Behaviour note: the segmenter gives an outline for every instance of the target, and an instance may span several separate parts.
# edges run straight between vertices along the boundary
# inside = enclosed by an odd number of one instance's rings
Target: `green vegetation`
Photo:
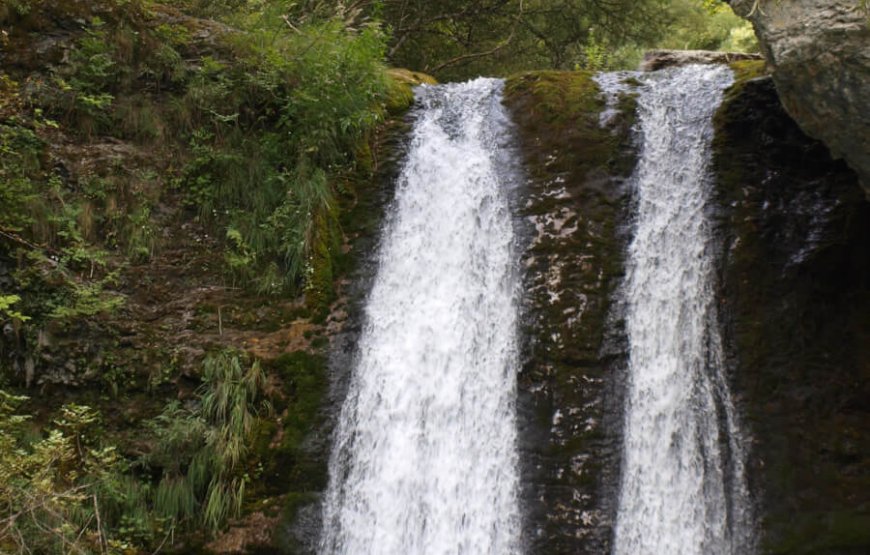
[[[20,302],[21,298],[16,295],[0,295],[0,315],[10,319],[20,321],[18,322],[23,322],[29,319],[29,317],[22,314],[12,308],[14,304]]]
[[[269,408],[263,397],[266,377],[257,361],[244,370],[242,356],[223,351],[208,356],[203,365],[203,381],[194,404],[184,406],[173,400],[158,416],[144,424],[153,439],[150,450],[137,461],[126,461],[101,433],[101,414],[87,405],[66,404],[44,435],[34,435],[28,426],[29,417],[18,412],[27,398],[0,391],[0,504],[3,516],[0,522],[0,548],[25,553],[119,553],[140,547],[163,545],[167,538],[184,529],[218,530],[228,518],[239,514],[244,501],[246,484],[251,478],[244,469],[259,413]]]
[[[203,543],[242,513],[250,483],[267,471],[286,485],[289,471],[296,485],[259,493],[274,496],[293,491],[297,502],[322,485],[305,478],[315,469],[300,447],[321,405],[326,383],[322,360],[302,352],[265,367],[234,350],[178,361],[178,351],[158,345],[171,331],[161,324],[121,331],[142,306],[137,279],[152,280],[174,235],[195,225],[195,241],[207,240],[218,252],[196,268],[204,273],[215,260],[226,290],[240,290],[261,306],[271,298],[304,297],[289,318],[323,313],[331,300],[344,238],[340,222],[343,203],[353,199],[353,186],[372,170],[369,143],[389,111],[400,112],[410,106],[410,79],[391,78],[384,63],[387,37],[378,24],[350,20],[325,5],[292,22],[281,15],[304,13],[276,3],[265,9],[242,2],[191,1],[185,5],[131,0],[87,2],[0,2],[4,65],[0,70],[0,382],[3,404],[0,416],[3,468],[0,478],[0,551],[44,553],[150,553],[170,548],[184,537]],[[42,59],[33,59],[33,37],[59,28],[68,30]],[[12,394],[38,383],[50,392],[60,382],[76,402]],[[192,379],[199,383],[184,402],[165,402],[175,384]],[[129,334],[148,344],[145,351],[123,347]],[[133,417],[113,409],[115,400],[134,404]],[[215,333],[222,334],[227,315],[218,306]],[[282,426],[269,407],[275,401],[287,420]],[[274,456],[287,464],[278,469],[268,459]]]
[[[750,23],[736,16],[726,4],[717,0],[706,0],[702,2],[690,0],[671,2],[668,8],[669,22],[665,32],[657,39],[656,46],[660,48],[718,50],[745,52],[753,52],[759,49]]]
[[[224,223],[230,245],[228,261],[235,278],[265,293],[292,290],[300,283],[317,303],[330,297],[333,256],[341,242],[337,221],[337,189],[354,169],[354,152],[384,115],[381,108],[387,95],[387,80],[382,64],[384,38],[375,26],[350,34],[337,20],[309,25],[304,32],[286,33],[277,41],[274,31],[260,31],[233,45],[240,60],[232,66],[210,59],[193,75],[185,99],[194,126],[189,143],[192,154],[176,185],[204,221]]]
[[[242,369],[242,362],[237,354],[224,352],[208,356],[204,362],[203,383],[198,390],[199,402],[194,409],[183,408],[178,402],[171,402],[158,417],[146,423],[156,441],[156,447],[142,459],[147,468],[162,470],[162,476],[156,487],[153,499],[154,513],[171,528],[188,525],[203,526],[211,530],[218,530],[230,516],[239,516],[244,499],[246,484],[251,478],[241,471],[250,447],[251,434],[260,411],[268,406],[260,401],[266,381],[259,362],[254,362],[248,370]]]
[[[194,65],[186,62],[192,48],[189,26],[159,22],[157,7],[138,2],[107,2],[108,12],[88,19],[67,57],[22,96],[19,84],[4,74],[4,105],[19,104],[20,114],[0,128],[0,171],[10,186],[3,189],[0,229],[17,235],[18,247],[41,253],[63,250],[81,263],[86,258],[107,269],[119,262],[113,253],[146,260],[158,246],[150,215],[159,198],[175,194],[217,235],[226,235],[228,275],[234,283],[266,293],[305,291],[316,306],[331,299],[334,257],[341,243],[337,196],[355,171],[354,155],[383,117],[390,84],[383,65],[386,37],[375,24],[349,28],[340,18],[322,18],[290,30],[280,17],[262,14],[243,32],[221,28],[217,46]],[[71,184],[42,163],[50,152],[43,139],[45,127],[90,141],[108,133],[148,148],[170,147],[176,172],[167,180],[174,188],[144,185],[134,189],[120,168],[104,168]],[[64,5],[32,2],[16,12],[39,22],[38,15],[64,15]],[[211,13],[218,3],[197,3],[196,11]],[[232,11],[235,22],[244,22],[242,9]],[[45,203],[45,191],[57,201]]]
[[[655,48],[750,50],[758,49],[750,25],[732,13],[726,4],[717,0],[619,0],[604,2],[593,0],[489,0],[471,3],[458,0],[442,2],[385,0],[381,2],[359,2],[355,4],[372,6],[371,13],[380,14],[391,31],[390,54],[396,64],[429,72],[444,80],[465,78],[481,74],[508,74],[533,69],[612,69],[636,67],[644,50]]]
[[[746,47],[744,32],[724,5],[696,0],[678,0],[663,7],[654,2],[633,2],[603,7],[585,0],[564,0],[557,4],[538,2],[483,2],[472,6],[424,3],[368,2],[277,2],[262,6],[248,2],[190,1],[182,6],[195,16],[219,17],[235,27],[181,18],[159,3],[140,0],[103,0],[88,11],[77,2],[7,1],[6,24],[39,29],[57,18],[73,20],[82,29],[62,59],[34,74],[2,75],[2,105],[9,114],[0,127],[0,174],[7,185],[0,193],[0,227],[11,247],[36,261],[11,293],[23,294],[36,321],[111,312],[121,306],[123,299],[111,293],[114,271],[123,263],[147,261],[161,246],[152,214],[161,201],[180,201],[224,243],[227,282],[265,294],[305,292],[312,306],[324,307],[333,297],[336,257],[341,248],[340,199],[366,170],[360,156],[397,94],[395,82],[385,71],[385,56],[413,67],[436,69],[449,76],[478,71],[501,72],[534,66],[600,69],[631,64],[642,47],[654,45],[691,48]],[[68,182],[68,168],[48,163],[56,154],[49,142],[66,134],[86,143],[110,135],[167,157],[164,164],[145,163],[142,168],[102,167],[88,169]],[[50,302],[35,292],[58,275],[69,290]],[[209,41],[199,45],[192,37],[205,30]],[[9,47],[22,48],[19,37],[12,33]],[[160,183],[148,183],[142,172],[158,176]],[[465,56],[481,48],[486,55]],[[391,34],[383,33],[379,17]]]
[[[633,110],[627,109],[614,125],[621,131],[617,134],[600,126],[598,115],[604,108],[604,101],[590,71],[563,72],[555,71],[541,71],[521,74],[508,79],[505,92],[506,102],[514,112],[524,140],[527,164],[532,168],[547,168],[548,173],[555,164],[558,169],[573,176],[580,182],[591,172],[599,168],[614,170],[616,174],[629,173],[631,163],[621,158],[628,140],[628,128]],[[625,95],[622,100],[626,108],[632,108],[633,96]],[[550,164],[545,161],[554,152],[560,152],[559,159]]]

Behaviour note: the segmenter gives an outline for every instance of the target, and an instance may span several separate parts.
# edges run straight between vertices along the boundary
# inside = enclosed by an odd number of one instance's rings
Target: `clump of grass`
[[[190,144],[192,156],[177,184],[191,206],[195,207],[201,219],[230,229],[228,263],[234,280],[265,293],[304,290],[312,300],[330,297],[334,262],[340,243],[341,231],[338,224],[337,185],[355,171],[356,155],[372,128],[381,121],[391,91],[383,61],[385,37],[374,25],[350,32],[338,20],[310,23],[297,32],[272,29],[226,39],[240,61],[234,64],[206,58],[197,73],[191,78],[183,109],[176,110],[176,115],[195,128]]]
[[[170,403],[159,416],[148,424],[157,441],[155,448],[142,462],[148,467],[161,469],[161,475],[153,499],[154,512],[173,527],[204,526],[211,530],[218,530],[227,519],[240,513],[244,499],[247,477],[242,471],[242,465],[248,452],[253,428],[260,411],[269,408],[260,398],[265,384],[265,375],[258,361],[244,366],[242,355],[230,352],[219,352],[207,356],[203,364],[203,382],[198,391],[198,405],[184,408],[179,402]]]

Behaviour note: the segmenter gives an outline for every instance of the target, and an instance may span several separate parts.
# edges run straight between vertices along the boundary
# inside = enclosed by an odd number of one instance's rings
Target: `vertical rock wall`
[[[779,104],[773,81],[767,77],[751,79],[744,65],[717,116],[716,167],[724,257],[721,273],[721,310],[735,392],[752,439],[748,476],[760,507],[763,553],[844,555],[870,552],[870,404],[870,260],[866,250],[870,237],[870,207],[854,173],[841,161],[834,161],[823,143],[806,137]]]
[[[620,323],[611,322],[613,292],[623,272],[624,237],[621,229],[628,197],[625,182],[633,167],[630,131],[634,109],[632,97],[622,98],[622,114],[610,120],[609,128],[601,128],[599,114],[606,107],[589,73],[534,72],[509,79],[505,99],[517,124],[528,185],[518,202],[528,237],[523,264],[525,275],[525,363],[519,380],[523,501],[526,514],[527,554],[597,554],[609,552],[621,446],[619,435],[622,414],[620,378],[625,349],[619,337]]]

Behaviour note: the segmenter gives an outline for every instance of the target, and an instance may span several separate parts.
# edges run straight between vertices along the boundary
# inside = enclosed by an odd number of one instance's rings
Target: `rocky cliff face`
[[[834,160],[823,143],[808,137],[784,110],[762,61],[732,62],[736,80],[716,116],[714,171],[717,183],[713,209],[721,252],[718,279],[721,324],[726,345],[729,381],[752,442],[749,455],[749,483],[758,508],[762,553],[847,554],[867,552],[870,541],[867,513],[868,412],[866,406],[868,361],[868,262],[864,253],[868,235],[868,206],[855,173],[841,160]],[[518,204],[529,233],[525,257],[525,359],[518,386],[528,553],[607,553],[611,548],[615,493],[618,486],[626,345],[615,291],[622,276],[632,190],[627,178],[634,164],[630,131],[635,111],[630,85],[618,104],[621,111],[605,130],[598,127],[599,114],[605,107],[596,85],[585,74],[540,72],[510,78],[505,99],[515,119],[529,186]]]
[[[730,4],[736,13],[752,21],[765,58],[773,70],[773,77],[781,100],[787,111],[807,134],[824,142],[835,157],[842,157],[859,174],[865,193],[870,194],[870,82],[870,15],[866,4],[858,0],[730,0]]]
[[[866,509],[870,500],[867,473],[870,451],[870,415],[867,404],[870,364],[870,322],[866,308],[870,299],[870,270],[866,247],[870,234],[870,207],[853,173],[842,160],[834,161],[823,144],[806,136],[781,108],[773,82],[767,77],[752,78],[752,67],[743,66],[716,117],[715,160],[719,231],[723,244],[719,295],[732,387],[753,440],[747,474],[759,505],[762,553],[840,555],[867,553],[870,548],[870,521]]]

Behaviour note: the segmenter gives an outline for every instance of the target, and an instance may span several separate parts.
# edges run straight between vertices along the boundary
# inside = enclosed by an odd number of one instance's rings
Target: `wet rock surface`
[[[600,115],[606,103],[590,74],[543,72],[521,75],[508,81],[506,100],[516,122],[528,184],[518,202],[528,241],[523,258],[524,284],[524,360],[519,382],[519,414],[526,549],[529,554],[609,553],[621,448],[619,433],[622,413],[621,378],[625,349],[611,298],[622,274],[627,188],[625,181],[633,166],[630,132],[634,107],[630,95],[621,99],[623,111],[611,115],[602,128]]]
[[[344,276],[337,285],[338,298],[331,308],[326,324],[329,341],[327,367],[327,383],[318,412],[319,422],[306,442],[306,448],[320,478],[310,494],[288,507],[276,528],[270,549],[262,553],[296,555],[316,553],[322,526],[322,495],[327,487],[329,458],[332,446],[332,435],[338,420],[356,358],[358,341],[365,322],[364,311],[366,299],[377,271],[377,251],[385,215],[393,198],[395,182],[406,152],[406,142],[413,116],[411,112],[404,117],[399,114],[389,120],[374,139],[373,152],[374,178],[358,184],[354,204],[343,212],[342,226],[347,238]]]
[[[732,52],[721,52],[698,50],[651,50],[645,54],[639,70],[644,71],[653,71],[670,67],[691,64],[719,64],[750,60],[760,60],[761,56],[757,54],[752,54]]]
[[[870,483],[867,470],[870,463],[870,326],[870,259],[866,256],[870,230],[870,207],[854,173],[841,161],[833,161],[825,145],[804,135],[778,102],[775,84],[770,78],[738,79],[716,117],[715,167],[720,205],[719,222],[724,251],[720,298],[730,374],[745,424],[753,438],[747,473],[759,507],[763,553],[844,555],[870,552]]]
[[[807,134],[823,141],[836,157],[843,157],[858,174],[866,193],[870,194],[870,77],[870,13],[866,4],[855,0],[792,0],[784,1],[730,0],[730,4],[737,14],[748,18],[753,24],[765,58],[773,69],[773,77],[782,102],[788,112]]]

